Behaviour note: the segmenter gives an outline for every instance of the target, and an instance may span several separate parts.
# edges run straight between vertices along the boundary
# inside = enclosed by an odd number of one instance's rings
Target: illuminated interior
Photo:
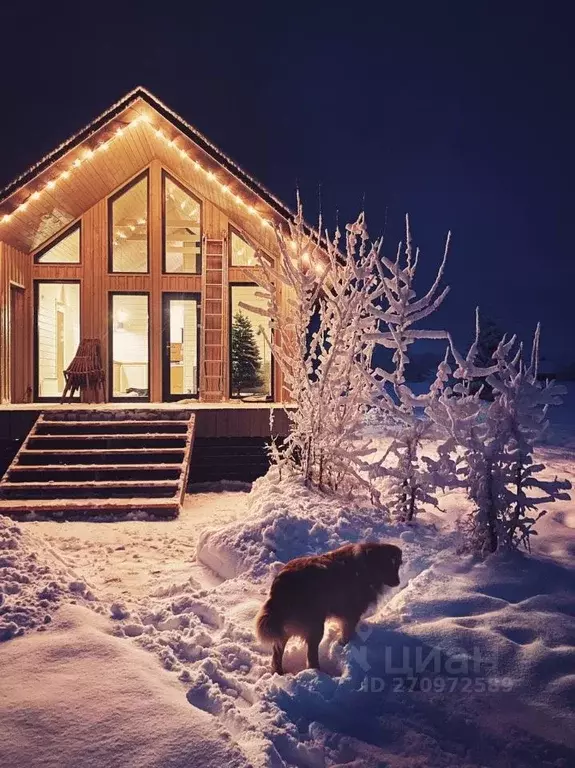
[[[165,273],[199,273],[201,269],[201,207],[198,201],[166,175],[164,175],[164,231]]]
[[[76,226],[65,234],[57,239],[57,241],[36,256],[36,263],[47,263],[76,264],[80,262],[80,227]]]
[[[74,357],[80,340],[80,283],[66,283],[44,282],[38,284],[37,314],[36,318],[37,332],[38,397],[58,397],[62,395],[65,384],[64,372]]]
[[[230,244],[231,242],[231,266],[244,266],[248,267],[257,266],[257,260],[255,254],[255,249],[249,245],[238,235],[231,229]]]
[[[112,272],[144,273],[148,271],[148,179],[146,175],[115,197],[111,203],[111,230]]]
[[[111,342],[113,397],[144,398],[149,398],[149,311],[147,294],[112,294],[112,335]]]
[[[198,395],[198,344],[199,322],[199,302],[194,298],[187,298],[169,299],[169,396],[194,397]]]

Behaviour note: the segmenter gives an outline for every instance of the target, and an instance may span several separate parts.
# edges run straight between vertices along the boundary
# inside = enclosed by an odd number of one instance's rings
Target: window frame
[[[108,274],[115,275],[149,275],[151,263],[151,239],[150,235],[151,205],[150,185],[151,181],[149,168],[146,168],[143,172],[139,174],[108,198],[107,205],[108,229]],[[147,236],[146,241],[146,271],[126,271],[114,270],[114,256],[113,233],[114,221],[113,208],[114,202],[145,178],[147,182],[147,209],[146,232]]]
[[[161,212],[162,222],[161,226],[162,238],[162,274],[171,276],[186,275],[201,275],[203,270],[203,250],[202,246],[203,220],[204,213],[202,199],[193,193],[182,183],[162,167],[161,178],[161,194],[162,208]],[[193,272],[184,271],[176,272],[168,272],[166,266],[166,233],[167,229],[166,212],[166,180],[170,181],[187,195],[193,199],[199,204],[200,212],[200,228],[199,239],[200,243],[199,250],[199,271]]]
[[[82,265],[82,224],[80,218],[77,221],[67,226],[50,241],[35,252],[33,257],[34,265],[45,266],[57,266],[65,268],[71,267],[74,268]],[[74,262],[48,261],[40,261],[41,257],[43,256],[76,230],[79,230],[79,260]]]
[[[75,284],[79,285],[78,302],[79,334],[79,341],[82,341],[82,279],[43,278],[39,277],[34,279],[33,284],[33,398],[34,402],[50,402],[59,403],[62,399],[62,395],[54,397],[40,396],[39,375],[40,371],[39,362],[39,332],[38,325],[39,291],[40,285],[45,283],[52,284]],[[76,401],[76,397],[72,402],[80,402],[79,395]]]
[[[108,347],[107,351],[108,359],[107,365],[108,387],[108,402],[151,402],[151,368],[152,364],[151,353],[151,296],[150,291],[144,291],[108,290]],[[148,323],[148,360],[147,375],[148,393],[147,397],[114,396],[113,367],[114,324],[113,309],[113,297],[117,295],[143,295],[147,297]]]
[[[250,402],[273,403],[275,395],[275,359],[273,353],[273,349],[270,349],[270,386],[268,395],[260,400],[252,400],[246,401],[240,396],[233,394],[232,368],[231,362],[232,344],[233,305],[232,300],[233,287],[245,287],[262,288],[259,284],[253,281],[230,281],[228,284],[229,288],[228,292],[229,296],[228,303],[228,358],[227,362],[229,370],[228,381],[228,393],[229,399],[241,402]],[[270,331],[273,339],[273,327]]]

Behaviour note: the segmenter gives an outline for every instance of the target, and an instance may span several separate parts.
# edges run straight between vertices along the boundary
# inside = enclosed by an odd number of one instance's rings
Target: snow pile
[[[5,641],[34,628],[42,630],[51,622],[54,610],[64,601],[91,603],[95,597],[85,583],[66,568],[56,553],[7,517],[0,517],[0,641]]]
[[[2,673],[0,703],[2,734],[0,741],[0,765],[7,767],[42,766],[46,768],[101,768],[106,765],[125,768],[186,768],[191,765],[206,768],[249,768],[249,764],[224,729],[204,713],[189,706],[177,681],[160,669],[155,659],[132,645],[110,635],[108,621],[79,606],[64,606],[58,613],[50,632],[32,635],[2,646]]]
[[[283,564],[296,557],[330,550],[347,543],[367,540],[402,539],[404,544],[413,538],[414,532],[408,525],[390,524],[383,515],[372,508],[357,506],[351,500],[347,503],[335,497],[325,496],[307,488],[301,477],[292,475],[280,480],[277,469],[273,469],[255,483],[248,501],[248,515],[239,522],[234,522],[222,528],[204,530],[200,536],[197,551],[198,560],[213,570],[224,579],[231,579],[241,575],[255,583],[271,579]],[[433,552],[445,544],[439,536],[433,543],[434,528],[422,524],[418,536],[427,536]]]

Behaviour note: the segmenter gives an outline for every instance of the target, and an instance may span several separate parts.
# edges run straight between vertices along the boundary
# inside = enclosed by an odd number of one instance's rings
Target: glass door
[[[163,293],[163,327],[162,332],[163,366],[163,401],[178,400],[198,397],[199,389],[199,355],[200,333],[200,295],[191,293]]]
[[[109,365],[109,377],[112,400],[149,400],[149,293],[127,292],[115,292],[110,294],[109,333],[110,344]]]
[[[36,399],[49,399],[56,400],[61,397],[65,385],[64,372],[76,354],[80,339],[80,281],[37,281],[35,285],[35,395]],[[19,348],[16,353],[21,358],[22,352]]]

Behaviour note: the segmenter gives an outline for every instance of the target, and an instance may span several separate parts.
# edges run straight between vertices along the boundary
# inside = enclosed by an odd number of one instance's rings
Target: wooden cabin
[[[241,310],[259,353],[260,370],[256,381],[232,381],[230,339],[240,302],[262,303],[256,295],[257,267],[249,241],[258,245],[273,260],[277,255],[274,226],[292,217],[291,211],[207,139],[145,89],[139,87],[0,191],[0,402],[5,406],[25,403],[39,407],[61,401],[67,370],[82,339],[100,340],[107,403],[165,403],[170,401],[215,403],[282,402],[282,377],[272,358],[265,318],[245,310]]]

